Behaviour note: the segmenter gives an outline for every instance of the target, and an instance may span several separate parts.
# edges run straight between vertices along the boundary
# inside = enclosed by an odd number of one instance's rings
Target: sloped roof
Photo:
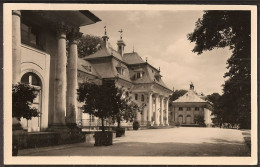
[[[84,57],[83,59],[86,60],[97,58],[106,57],[112,56],[117,58],[122,61],[123,60],[121,55],[115,50],[110,46],[106,47],[103,42],[101,45],[101,48],[96,52],[90,55]]]
[[[139,55],[137,52],[133,52],[131,53],[125,53],[123,56],[123,61],[127,63],[128,64],[135,64],[144,63],[144,61]]]
[[[83,72],[94,75],[100,77],[99,75],[93,66],[87,61],[80,58],[78,58],[77,65],[77,69]],[[84,69],[84,65],[86,67],[87,66],[91,66],[91,72],[89,71],[85,68]]]
[[[188,102],[193,102],[191,103],[198,102],[206,102],[204,103],[208,102],[204,100],[195,93],[196,92],[192,90],[188,90],[188,92],[182,96],[177,99],[178,100],[173,101],[173,103]]]

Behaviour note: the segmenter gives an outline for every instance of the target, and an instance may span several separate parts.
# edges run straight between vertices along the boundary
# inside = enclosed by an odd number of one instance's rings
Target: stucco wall
[[[47,129],[48,125],[48,119],[49,91],[49,84],[50,64],[50,55],[45,52],[39,50],[29,46],[22,44],[21,47],[21,70],[22,76],[28,72],[31,72],[35,74],[40,78],[42,85],[41,101],[40,105],[41,117],[40,123],[41,127],[41,130]],[[37,126],[38,118],[34,118],[30,121],[29,122],[29,126],[31,126],[34,131]],[[23,119],[22,121],[21,119],[21,123],[24,128],[27,127],[27,121]]]

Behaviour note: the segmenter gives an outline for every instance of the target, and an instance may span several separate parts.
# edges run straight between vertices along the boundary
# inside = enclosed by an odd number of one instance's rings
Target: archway
[[[28,72],[24,74],[21,79],[21,83],[28,84],[32,86],[36,89],[37,93],[37,95],[33,102],[32,107],[36,108],[41,114],[42,110],[42,84],[41,80],[39,76],[32,72]],[[41,127],[41,115],[40,113],[39,117],[35,117],[30,120],[27,121],[27,127],[29,132],[32,131],[40,131]]]
[[[192,116],[188,115],[186,117],[186,124],[191,124],[191,117]]]
[[[182,124],[183,122],[183,117],[184,116],[180,115],[178,117],[178,122]]]

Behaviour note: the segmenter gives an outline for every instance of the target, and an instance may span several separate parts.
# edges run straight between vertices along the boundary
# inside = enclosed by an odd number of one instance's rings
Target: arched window
[[[26,84],[28,84],[32,86],[36,89],[37,93],[37,95],[35,99],[33,101],[32,107],[36,108],[41,114],[42,102],[42,84],[41,80],[35,73],[29,72],[23,75],[21,79],[21,83]],[[40,131],[41,123],[41,115],[40,113],[39,117],[35,117],[28,121],[27,122],[27,128],[31,128],[35,130],[36,131]],[[37,130],[34,129],[37,128]]]
[[[31,72],[29,72],[27,73],[22,76],[21,83],[29,84],[35,86],[42,86],[40,78],[35,74]]]

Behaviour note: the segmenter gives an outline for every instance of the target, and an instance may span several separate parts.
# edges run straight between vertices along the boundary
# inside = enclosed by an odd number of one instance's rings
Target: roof
[[[144,63],[144,61],[139,55],[137,52],[133,52],[131,53],[125,53],[123,56],[123,61],[127,63],[128,64],[135,64]]]
[[[88,60],[98,58],[107,57],[111,56],[115,57],[120,60],[122,61],[123,60],[121,55],[115,50],[110,46],[107,47],[103,44],[105,43],[102,43],[101,48],[96,52],[90,55],[83,58],[84,60]]]
[[[204,102],[206,103],[208,102],[204,100],[196,94],[196,92],[192,90],[187,90],[189,91],[182,96],[177,99],[178,100],[173,101],[173,103],[177,103],[190,102],[195,103],[193,102],[198,103]]]
[[[87,61],[80,58],[78,58],[77,64],[77,68],[78,70],[89,74],[94,75],[98,77],[100,77],[99,75],[93,66]],[[87,70],[87,67],[89,66],[91,67],[91,71]]]

